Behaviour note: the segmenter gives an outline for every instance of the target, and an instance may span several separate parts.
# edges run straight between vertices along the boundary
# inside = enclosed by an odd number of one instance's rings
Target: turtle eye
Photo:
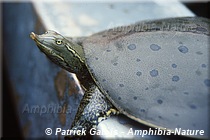
[[[56,44],[59,45],[63,44],[62,43],[62,40],[56,40]]]

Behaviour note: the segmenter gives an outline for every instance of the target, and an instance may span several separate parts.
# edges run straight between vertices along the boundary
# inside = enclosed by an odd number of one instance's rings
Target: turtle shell
[[[209,44],[210,36],[209,27],[210,23],[208,19],[192,17],[193,18],[180,18],[166,19],[151,21],[140,22],[129,26],[119,27],[101,32],[93,35],[84,40],[82,44],[84,49],[87,66],[98,86],[109,99],[122,113],[135,120],[153,127],[159,127],[174,130],[177,128],[195,130],[205,130],[204,137],[208,135],[209,109],[208,103],[209,101],[210,78],[209,73],[209,64],[210,48]]]

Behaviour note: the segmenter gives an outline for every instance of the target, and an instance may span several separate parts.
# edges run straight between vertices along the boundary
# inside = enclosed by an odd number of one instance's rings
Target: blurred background
[[[1,114],[3,118],[1,122],[3,133],[0,134],[4,137],[24,139],[29,138],[50,138],[63,139],[62,135],[53,135],[49,136],[45,134],[45,129],[50,128],[54,129],[58,127],[65,129],[70,128],[72,122],[83,94],[75,75],[68,73],[52,63],[38,49],[29,35],[32,31],[38,34],[44,33],[48,29],[54,30],[66,36],[76,37],[77,36],[87,36],[100,31],[113,27],[130,24],[139,21],[150,19],[156,19],[170,17],[199,16],[209,18],[209,13],[210,5],[209,1],[196,1],[194,0],[166,2],[162,0],[149,0],[151,1],[119,2],[77,2],[73,1],[35,2],[12,2],[6,1],[0,2],[1,12],[2,18],[1,25],[2,73],[2,102],[3,110]]]

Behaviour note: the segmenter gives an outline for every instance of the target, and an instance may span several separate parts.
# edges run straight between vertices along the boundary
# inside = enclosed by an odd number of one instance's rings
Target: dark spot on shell
[[[199,55],[200,55],[204,54],[203,53],[199,51],[197,52],[195,53]]]
[[[197,107],[193,104],[191,104],[190,107],[192,109],[196,109]]]
[[[139,70],[136,74],[137,76],[141,76],[142,74]]]
[[[124,87],[124,84],[119,84],[120,87]]]
[[[106,50],[107,52],[111,52],[111,50]]]
[[[136,45],[134,44],[130,44],[129,46],[128,44],[128,49],[131,50],[135,50],[136,49]]]
[[[160,99],[157,100],[158,104],[162,104],[164,102]]]
[[[144,89],[146,90],[150,89],[148,88],[148,87]]]
[[[159,76],[158,75],[158,70],[157,70],[153,69],[155,70],[150,71],[150,75],[153,77]]]
[[[109,93],[109,90],[105,91],[108,93]]]
[[[155,51],[159,51],[161,48],[161,47],[155,44],[151,44],[150,47],[151,50]]]
[[[206,64],[202,64],[201,67],[206,68],[207,67]]]
[[[121,100],[121,97],[118,97],[118,100]]]
[[[115,66],[119,63],[114,62],[116,63],[113,63],[114,67]]]
[[[142,112],[146,112],[145,109],[141,109],[140,111]]]
[[[202,74],[200,70],[199,72],[199,69],[194,72],[199,76]]]
[[[180,115],[176,113],[173,115],[178,117]]]
[[[138,62],[142,61],[138,58],[135,60]]]
[[[107,79],[103,79],[102,82],[105,82],[106,80]]]
[[[98,60],[97,56],[96,58],[95,56],[95,60]]]
[[[90,72],[93,72],[93,69],[90,69]]]
[[[185,46],[182,46],[178,47],[178,50],[182,53],[187,53],[188,52],[188,48]]]
[[[177,68],[177,65],[176,64],[172,64],[173,69],[174,68]]]
[[[172,79],[172,81],[176,82],[179,81],[180,77],[179,79],[179,76],[173,76]]]
[[[204,84],[208,87],[210,87],[210,79],[205,79],[204,82]]]
[[[162,116],[158,116],[159,119],[162,119]]]
[[[135,96],[132,98],[135,100],[137,100],[137,97]]]
[[[186,95],[190,94],[188,92],[184,92],[185,96]]]

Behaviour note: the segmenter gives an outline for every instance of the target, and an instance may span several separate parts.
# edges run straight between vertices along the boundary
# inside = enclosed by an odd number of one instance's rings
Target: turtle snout
[[[33,32],[32,31],[30,35],[31,39],[35,40],[34,39],[36,38],[36,34]]]

